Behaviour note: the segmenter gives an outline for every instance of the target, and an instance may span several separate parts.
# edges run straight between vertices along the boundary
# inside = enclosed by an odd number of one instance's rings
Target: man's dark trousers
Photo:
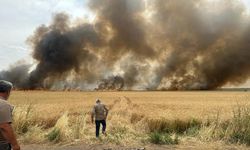
[[[104,133],[106,129],[106,120],[97,120],[95,121],[96,127],[96,137],[100,137],[99,136],[100,125],[102,124],[102,132]]]
[[[11,150],[11,145],[9,144],[1,144],[0,142],[0,150]]]

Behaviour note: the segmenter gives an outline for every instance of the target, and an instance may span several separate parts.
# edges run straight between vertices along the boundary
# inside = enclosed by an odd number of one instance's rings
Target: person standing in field
[[[100,99],[97,99],[95,104],[91,113],[91,120],[93,124],[95,119],[96,131],[96,136],[98,139],[99,135],[100,125],[102,125],[102,132],[105,136],[106,134],[106,119],[108,114],[108,110],[104,104],[102,104]]]
[[[8,82],[9,81],[0,80],[0,150],[20,150],[20,147],[18,143],[13,129],[11,124],[12,122],[12,112],[14,107],[7,102],[8,99],[10,95],[10,93],[13,87],[12,83]]]

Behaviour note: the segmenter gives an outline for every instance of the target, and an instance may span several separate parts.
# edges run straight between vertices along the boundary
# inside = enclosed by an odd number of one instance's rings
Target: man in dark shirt
[[[20,147],[17,141],[11,124],[12,122],[12,112],[14,107],[7,102],[8,99],[12,88],[12,84],[9,82],[2,80],[0,80],[0,150],[11,150],[12,147],[12,150],[20,150]]]
[[[106,127],[106,119],[108,114],[108,110],[104,104],[103,105],[99,99],[98,100],[97,98],[96,103],[93,108],[91,115],[92,123],[94,123],[94,119],[95,117],[96,132],[96,136],[98,139],[99,135],[100,125],[102,125],[102,132],[105,136],[107,134],[105,133]]]

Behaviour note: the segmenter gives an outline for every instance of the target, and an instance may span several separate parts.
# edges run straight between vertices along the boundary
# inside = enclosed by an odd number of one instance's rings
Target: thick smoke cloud
[[[15,83],[15,87],[22,88],[27,86],[28,74],[29,76],[28,72],[29,72],[30,65],[29,65],[22,61],[20,61],[10,67],[10,69],[6,71],[1,71],[0,74],[0,79],[4,79],[9,81],[13,81],[11,82]]]
[[[111,76],[106,79],[104,79],[99,83],[98,88],[94,89],[97,90],[105,90],[103,91],[110,90],[122,90],[124,86],[124,79],[122,77],[118,76]]]
[[[91,0],[88,5],[95,15],[95,21],[91,23],[74,23],[67,14],[61,13],[55,15],[51,24],[38,27],[34,34],[28,38],[28,42],[33,50],[32,56],[37,63],[36,69],[29,70],[29,65],[21,64],[13,65],[9,70],[0,72],[0,79],[5,79],[13,82],[17,88],[24,89],[85,89],[108,90],[135,90],[140,89],[159,90],[163,89],[172,90],[202,90],[215,89],[228,84],[237,85],[245,82],[249,79],[250,71],[250,17],[241,1],[235,0],[222,0],[218,1],[200,0],[104,0]]]
[[[31,89],[43,86],[44,80],[50,78],[58,78],[66,76],[68,72],[73,71],[79,74],[83,69],[86,77],[91,73],[88,67],[97,60],[96,55],[92,54],[88,47],[94,45],[98,46],[100,41],[98,35],[91,24],[84,24],[79,26],[73,27],[69,27],[69,19],[67,15],[63,14],[57,14],[54,19],[53,23],[48,27],[42,26],[38,28],[36,32],[33,36],[29,38],[29,42],[30,42],[34,50],[33,54],[33,58],[37,60],[38,64],[35,70],[30,73],[29,84]]]
[[[141,0],[104,0],[106,1],[100,0],[91,0],[89,5],[94,11],[98,15],[98,19],[96,23],[103,31],[104,36],[108,37],[109,34],[111,39],[108,39],[107,44],[109,48],[107,51],[108,57],[114,57],[115,59],[119,59],[125,54],[131,52],[135,55],[142,57],[149,58],[154,56],[154,51],[149,45],[146,40],[144,28],[144,21],[142,16],[141,16],[145,9],[145,3]],[[106,31],[110,29],[112,31]]]
[[[249,57],[249,45],[247,41],[249,40],[249,34],[248,30],[250,26],[246,23],[250,20],[245,14],[243,6],[237,1],[221,1],[214,4],[210,3],[210,7],[205,8],[209,3],[205,1],[187,1],[183,0],[173,1],[167,1],[159,0],[153,6],[159,11],[155,14],[156,22],[159,22],[159,30],[163,32],[162,38],[168,41],[171,52],[164,63],[164,65],[160,68],[161,72],[158,81],[162,81],[163,78],[167,78],[170,84],[169,88],[174,90],[179,89],[183,90],[188,89],[214,89],[222,86],[228,83],[243,83],[247,79],[249,74],[247,69],[249,65],[247,61]]]

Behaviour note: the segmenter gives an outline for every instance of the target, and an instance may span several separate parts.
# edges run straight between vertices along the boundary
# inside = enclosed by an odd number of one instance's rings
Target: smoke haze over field
[[[0,72],[0,78],[14,82],[16,88],[23,89],[76,89],[123,90],[134,90],[138,89],[157,90],[165,89],[172,90],[202,90],[215,89],[223,86],[227,84],[237,85],[246,82],[250,74],[250,17],[241,1],[235,0],[222,0],[218,1],[202,0],[110,0],[91,0],[89,4],[90,8],[96,16],[94,22],[89,23],[82,20],[72,21],[66,13],[59,13],[54,16],[51,25],[42,25],[29,37],[27,41],[33,50],[32,56],[38,65],[30,71],[30,66],[23,63],[14,64],[9,70]]]

